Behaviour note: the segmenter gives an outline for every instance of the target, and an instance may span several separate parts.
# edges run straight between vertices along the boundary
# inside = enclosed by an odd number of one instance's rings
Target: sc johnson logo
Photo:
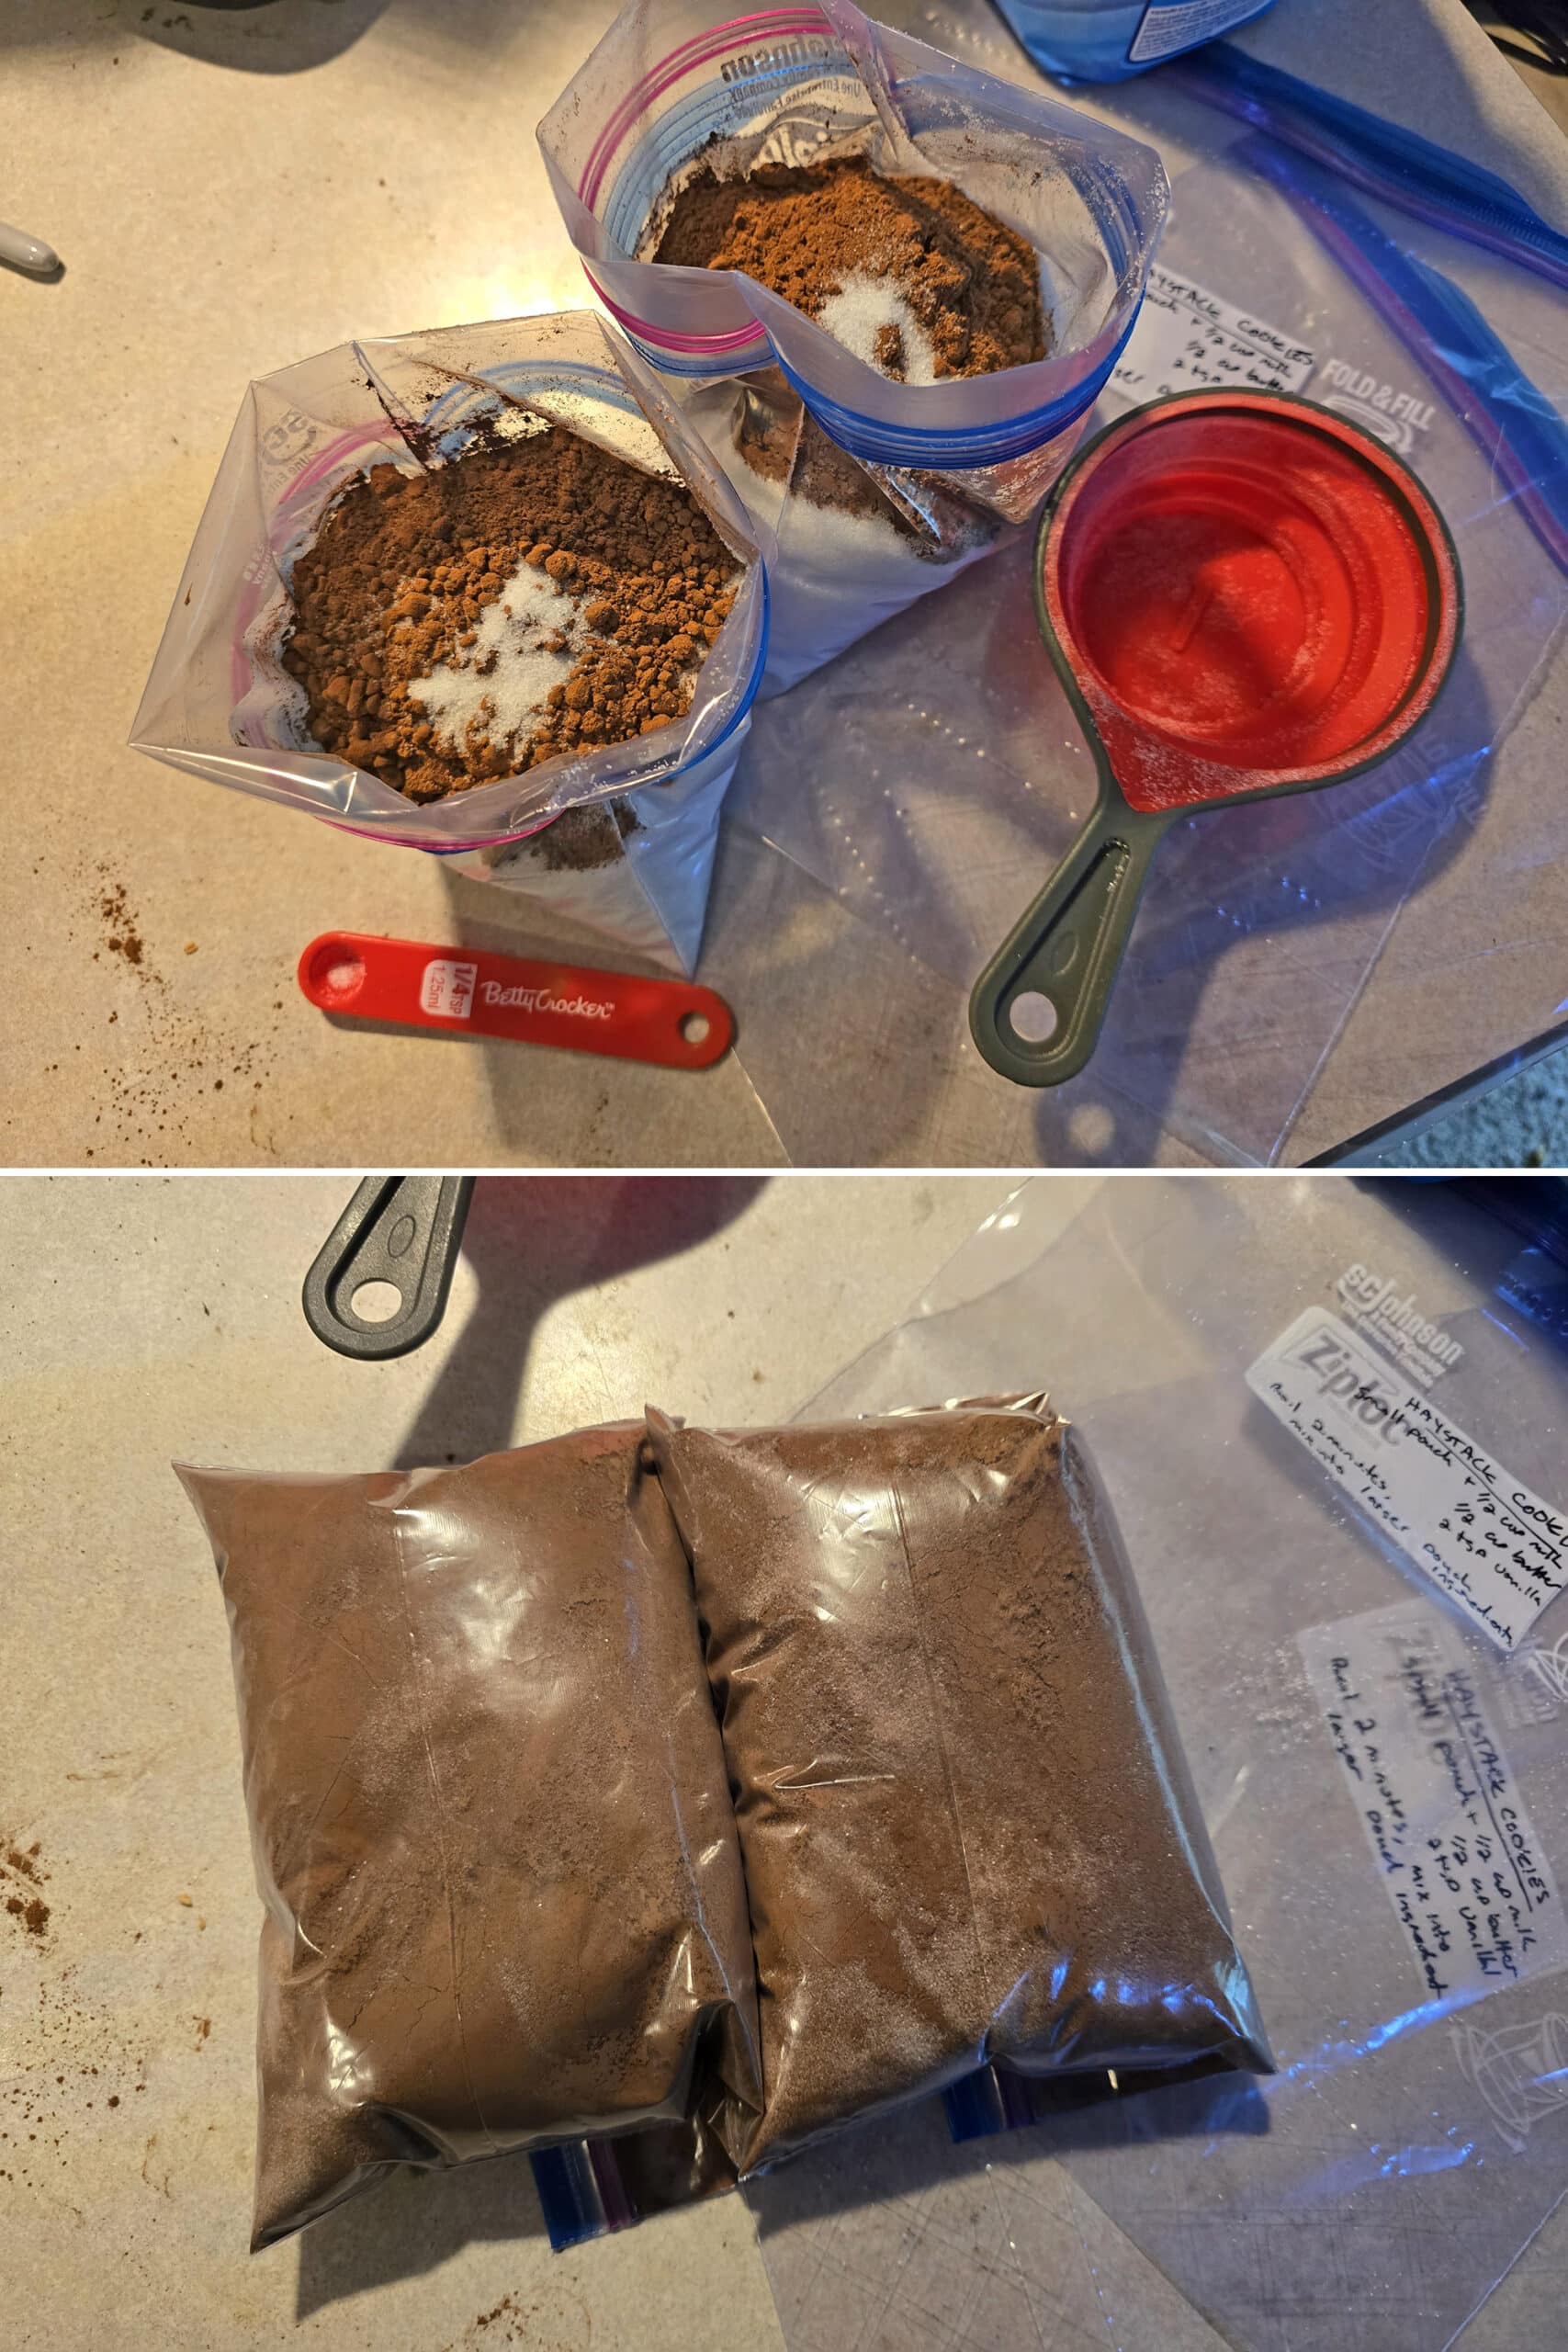
[[[504,1007],[596,1020],[608,1020],[613,1014],[614,1005],[581,997],[558,997],[549,988],[505,987],[495,981],[486,981],[480,991],[481,1001],[488,1007]]]

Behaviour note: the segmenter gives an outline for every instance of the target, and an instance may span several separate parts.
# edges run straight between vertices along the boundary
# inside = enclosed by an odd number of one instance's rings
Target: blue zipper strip
[[[1296,206],[1308,226],[1351,244],[1362,262],[1361,289],[1420,362],[1457,377],[1509,458],[1510,497],[1559,568],[1568,571],[1568,425],[1540,389],[1527,376],[1474,303],[1448,277],[1404,250],[1328,176],[1259,136],[1242,142],[1240,156]],[[1476,433],[1465,404],[1454,403],[1460,420],[1494,460],[1496,453],[1484,434]]]
[[[1220,107],[1337,169],[1354,184],[1416,217],[1490,248],[1557,284],[1568,287],[1568,237],[1542,219],[1513,187],[1495,174],[1438,143],[1220,42],[1164,70],[1170,82],[1196,98]]]
[[[865,416],[823,396],[774,349],[778,365],[814,418],[839,445],[862,460],[880,464],[972,469],[1028,454],[1055,437],[1091,407],[1120,360],[1143,305],[1141,294],[1118,341],[1101,366],[1058,400],[998,425],[961,429],[894,425]]]
[[[558,2252],[606,2233],[608,2225],[583,2142],[577,2143],[531,2153],[530,2163],[552,2250]]]

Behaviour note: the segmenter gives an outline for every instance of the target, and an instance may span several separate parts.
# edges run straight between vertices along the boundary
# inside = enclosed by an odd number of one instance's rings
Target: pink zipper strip
[[[584,264],[584,272],[592,288],[613,315],[630,333],[671,350],[717,355],[741,351],[767,342],[766,332],[757,321],[746,328],[707,334],[694,334],[679,332],[641,320],[615,302]]]
[[[747,45],[748,28],[763,28],[772,33],[817,31],[832,38],[832,28],[818,9],[774,11],[726,21],[696,36],[659,62],[620,105],[592,150],[578,192],[591,210],[600,191],[610,159],[637,114],[694,67]]]

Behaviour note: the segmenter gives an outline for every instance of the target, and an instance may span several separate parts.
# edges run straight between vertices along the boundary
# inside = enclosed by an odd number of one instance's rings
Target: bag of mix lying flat
[[[252,384],[193,545],[132,731],[133,745],[171,764],[290,806],[373,840],[460,857],[463,869],[532,897],[637,950],[691,969],[700,943],[720,809],[762,673],[768,626],[762,536],[708,450],[618,331],[593,314],[570,312],[344,345]]]
[[[255,2246],[281,2238],[401,2165],[441,2168],[585,2132],[614,2133],[695,2116],[734,2142],[760,2103],[752,1973],[741,1869],[682,1547],[634,1426],[580,1432],[451,1469],[345,1476],[278,1476],[181,1467],[215,1554],[230,1618],[255,1867],[266,1914],[261,1938]]]
[[[1167,205],[1166,177],[1154,151],[1034,92],[1014,87],[865,17],[846,0],[728,19],[702,0],[632,0],[540,125],[539,140],[567,227],[596,290],[649,362],[682,386],[684,408],[777,544],[766,693],[782,690],[976,559],[1031,514],[1071,449],[1133,327]]]
[[[280,2239],[399,2166],[452,2167],[511,2150],[555,2151],[640,2212],[726,2187],[852,2121],[944,2087],[992,2061],[1026,2077],[1265,2067],[1270,2063],[1113,1521],[1087,1456],[1041,1396],[855,1422],[719,1434],[649,1416],[446,1469],[323,1477],[181,1468],[214,1552],[229,1613],[262,1927],[255,2245]]]
[[[1116,1521],[1081,1441],[1041,1395],[864,1419],[718,1433],[648,1415],[652,1454],[691,1562],[735,1808],[755,1950],[764,2102],[745,2120],[735,2158],[742,2175],[764,2168],[844,2125],[949,2086],[990,2063],[1027,2078],[1272,2066]]]

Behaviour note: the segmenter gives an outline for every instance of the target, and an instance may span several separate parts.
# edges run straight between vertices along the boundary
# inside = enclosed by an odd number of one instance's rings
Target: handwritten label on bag
[[[1111,387],[1138,403],[1176,392],[1230,386],[1300,392],[1314,370],[1314,354],[1289,334],[1156,262],[1151,268],[1142,308],[1129,343],[1111,379]]]
[[[1568,1962],[1568,1927],[1555,1879],[1486,1713],[1476,1661],[1466,1657],[1461,1638],[1425,1603],[1415,1600],[1301,1633],[1296,1644],[1411,1958],[1428,1996],[1474,1997]]]
[[[1289,1430],[1378,1527],[1505,1649],[1512,1650],[1568,1581],[1568,1518],[1524,1486],[1348,1325],[1323,1308],[1310,1308],[1251,1366],[1245,1378],[1253,1395]]]

